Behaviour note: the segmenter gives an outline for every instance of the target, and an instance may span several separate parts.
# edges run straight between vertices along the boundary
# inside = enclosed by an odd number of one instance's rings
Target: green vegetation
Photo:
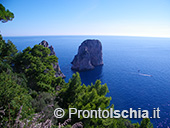
[[[2,21],[4,23],[8,21],[10,21],[14,18],[14,14],[7,9],[6,11],[5,7],[1,4],[0,5],[0,21]]]
[[[53,87],[55,87],[57,83],[57,79],[55,76],[54,78],[55,72],[52,65],[52,63],[53,63],[57,62],[58,58],[57,57],[53,55],[49,56],[50,52],[50,49],[46,48],[41,45],[36,45],[32,48],[28,47],[21,53],[17,53],[14,58],[15,58],[13,62],[14,66],[14,70],[18,73],[24,73],[27,78],[28,82],[28,87],[29,87],[34,90],[39,91],[47,91],[51,92],[55,90],[54,89]]]
[[[121,119],[93,119],[95,118],[89,119],[79,118],[75,115],[72,119],[68,119],[68,108],[72,107],[75,108],[85,110],[96,110],[100,107],[102,109],[109,109],[108,107],[110,104],[111,97],[106,97],[106,95],[109,91],[106,84],[102,85],[100,80],[97,80],[95,84],[92,84],[87,86],[81,83],[80,77],[78,73],[74,74],[67,84],[61,77],[55,77],[55,72],[53,68],[52,63],[56,63],[58,59],[56,56],[49,56],[50,52],[49,49],[44,47],[40,45],[36,45],[32,48],[28,47],[21,52],[18,52],[15,45],[11,41],[5,42],[0,35],[0,109],[0,127],[33,127],[37,126],[42,127],[50,127],[57,128],[59,125],[66,128],[70,128],[72,126],[76,127],[95,128],[153,128],[152,124],[151,124],[149,119],[143,119],[140,126],[139,123],[133,124],[128,120],[120,118]],[[60,107],[66,110],[66,115],[62,119],[58,119],[54,117],[53,113],[54,109]],[[11,13],[5,14],[10,11],[4,11],[5,9],[1,4],[1,14],[1,20],[6,21],[11,19]],[[113,108],[113,105],[110,106]]]
[[[26,118],[28,114],[29,115],[32,114],[34,111],[31,104],[32,98],[29,94],[27,89],[23,87],[23,85],[25,81],[20,77],[16,74],[11,72],[12,71],[7,71],[9,72],[2,72],[0,75],[0,104],[1,108],[3,105],[3,109],[5,109],[5,116],[3,116],[3,120],[1,120],[5,123],[6,122],[13,123],[19,110],[21,106],[23,106],[22,111],[22,118]]]

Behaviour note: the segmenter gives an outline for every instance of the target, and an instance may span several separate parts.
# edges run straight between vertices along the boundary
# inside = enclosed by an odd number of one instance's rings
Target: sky
[[[105,35],[128,36],[133,36],[156,37],[170,37],[170,0],[0,0],[0,3],[4,5],[6,9],[8,9],[13,12],[15,17],[13,20],[6,23],[0,23],[0,31],[3,36],[28,36],[61,35]]]

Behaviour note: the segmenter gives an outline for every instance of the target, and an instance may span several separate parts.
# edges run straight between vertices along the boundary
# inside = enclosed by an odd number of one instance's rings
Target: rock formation
[[[58,63],[54,63],[53,66],[54,70],[56,71],[55,75],[56,77],[60,77],[65,78],[65,75],[62,73]],[[50,55],[55,55],[56,57],[56,54],[54,50],[53,46],[49,46],[48,41],[47,43],[44,39],[40,44],[39,42],[39,45],[43,45],[45,47],[49,48],[51,52],[50,51]]]
[[[103,65],[102,49],[102,45],[100,41],[99,40],[95,40],[87,39],[89,40],[85,40],[79,47],[77,55],[76,54],[72,62],[70,63],[72,63],[72,67],[70,68],[73,70],[79,71],[83,71],[90,70],[95,68],[95,66]]]

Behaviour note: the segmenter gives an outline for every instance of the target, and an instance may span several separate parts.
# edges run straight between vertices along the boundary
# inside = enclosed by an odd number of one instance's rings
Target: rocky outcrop
[[[56,77],[60,77],[65,78],[65,75],[62,73],[58,63],[53,63],[53,67],[56,72],[55,75]],[[56,55],[55,51],[54,50],[53,46],[49,46],[48,41],[47,43],[44,39],[40,44],[39,42],[39,45],[43,45],[45,47],[49,48],[51,52],[50,51],[50,55]]]
[[[100,41],[98,40],[93,40],[89,39],[82,42],[82,43],[79,47],[77,55],[75,55],[75,56],[72,62],[71,61],[72,65],[71,69],[74,70],[79,71],[83,71],[90,70],[95,68],[95,66],[103,65],[102,49],[102,45]]]

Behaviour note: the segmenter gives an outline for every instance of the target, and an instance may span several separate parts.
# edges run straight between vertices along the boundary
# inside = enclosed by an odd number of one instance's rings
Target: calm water
[[[80,73],[83,84],[84,83],[87,85],[96,81],[96,79],[100,79],[103,83],[107,83],[110,92],[109,92],[107,96],[111,96],[112,98],[111,104],[114,104],[116,109],[122,110],[131,108],[135,109],[140,108],[149,110],[151,114],[154,107],[155,108],[160,107],[160,119],[150,119],[156,128],[156,126],[167,128],[165,127],[170,126],[170,38],[154,38],[132,37],[101,36],[47,36],[45,37],[5,37],[5,40],[9,39],[16,45],[19,50],[22,50],[28,46],[32,47],[36,44],[40,43],[42,40],[46,40],[48,43],[54,47],[56,54],[59,59],[59,63],[62,71],[66,76],[66,82],[71,77],[74,72],[71,69],[71,63],[70,63],[73,59],[75,54],[77,53],[78,47],[84,39],[98,39],[102,42],[103,48],[103,53],[104,65],[95,68],[94,70]],[[137,73],[139,69],[141,74]],[[149,76],[152,75],[152,77]]]

